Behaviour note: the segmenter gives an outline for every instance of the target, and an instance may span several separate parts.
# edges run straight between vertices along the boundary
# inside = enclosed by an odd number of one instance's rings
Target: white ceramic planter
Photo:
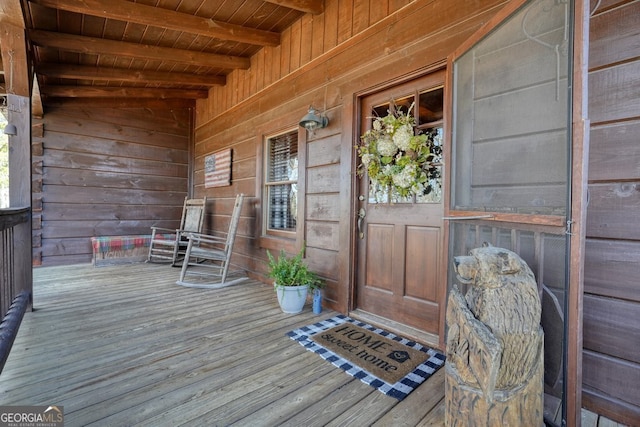
[[[280,307],[284,313],[293,314],[300,313],[302,310],[306,301],[308,286],[304,285],[305,286],[276,286],[275,289]]]

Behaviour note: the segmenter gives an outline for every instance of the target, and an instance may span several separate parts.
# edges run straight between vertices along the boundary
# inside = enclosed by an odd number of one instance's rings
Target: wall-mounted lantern
[[[300,126],[306,129],[312,136],[316,129],[320,129],[326,127],[329,122],[327,117],[321,114],[317,113],[314,107],[310,106],[307,114],[303,117],[299,123]]]

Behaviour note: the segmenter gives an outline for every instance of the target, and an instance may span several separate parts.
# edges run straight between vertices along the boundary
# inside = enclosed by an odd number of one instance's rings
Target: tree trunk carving
[[[446,403],[445,426],[543,425],[543,395],[544,361],[543,332],[540,326],[541,306],[535,279],[528,265],[516,254],[506,249],[485,246],[471,251],[470,256],[455,257],[455,267],[459,282],[472,286],[464,297],[455,285],[449,296],[446,317],[448,327],[445,396]]]

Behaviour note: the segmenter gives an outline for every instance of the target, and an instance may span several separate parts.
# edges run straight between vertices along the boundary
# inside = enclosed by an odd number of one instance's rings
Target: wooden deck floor
[[[218,290],[185,288],[175,284],[179,270],[163,265],[137,264],[96,268],[89,265],[39,268],[34,270],[34,311],[26,314],[10,356],[0,378],[0,405],[63,405],[67,426],[152,426],[281,425],[302,426],[325,425],[394,425],[443,425],[444,369],[440,370],[402,402],[386,396],[329,364],[285,336],[287,331],[333,316],[332,311],[313,316],[309,306],[300,315],[285,315],[279,309],[272,287],[258,282],[250,282]]]

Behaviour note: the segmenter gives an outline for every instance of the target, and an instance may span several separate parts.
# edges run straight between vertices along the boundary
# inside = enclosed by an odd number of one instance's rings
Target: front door
[[[361,101],[361,135],[374,128],[374,118],[386,117],[390,111],[415,117],[414,134],[427,134],[430,151],[426,180],[413,177],[417,182],[417,193],[401,194],[394,185],[371,180],[365,166],[370,160],[359,157],[359,167],[363,173],[358,181],[357,200],[357,233],[356,306],[358,310],[433,334],[438,334],[439,310],[440,258],[442,254],[443,232],[442,167],[441,162],[442,146],[443,94],[444,71],[440,71],[402,85],[364,97]],[[381,167],[401,167],[388,158],[382,162]],[[405,179],[412,180],[410,172]],[[398,169],[396,175],[403,173]]]

